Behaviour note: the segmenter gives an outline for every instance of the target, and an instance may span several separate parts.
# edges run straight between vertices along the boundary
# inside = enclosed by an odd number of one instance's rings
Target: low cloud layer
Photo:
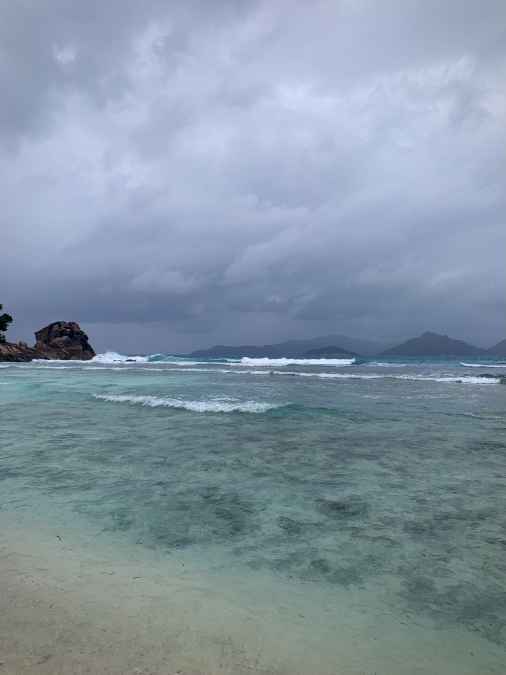
[[[61,318],[81,321],[101,348],[112,347],[133,351],[180,350],[222,341],[264,341],[334,332],[394,340],[429,328],[489,344],[506,336],[506,4],[501,0],[316,1],[236,2],[93,1],[82,3],[59,0],[33,2],[0,0],[0,89],[0,178],[2,183],[0,301],[17,319],[11,337],[26,337],[44,322]]]

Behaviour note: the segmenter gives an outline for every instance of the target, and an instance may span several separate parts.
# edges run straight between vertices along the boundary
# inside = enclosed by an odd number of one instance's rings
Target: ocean
[[[73,544],[54,553],[59,565],[72,558],[91,585],[101,559],[120,574],[131,561],[150,593],[126,576],[121,594],[132,592],[129,608],[152,620],[154,630],[174,631],[171,661],[192,663],[193,672],[307,673],[313,675],[503,675],[506,671],[506,390],[506,364],[499,361],[417,360],[296,360],[290,359],[194,360],[162,355],[130,357],[108,352],[89,362],[38,362],[0,365],[0,522],[4,531],[33,533],[28,542],[34,551],[48,535]],[[101,602],[108,604],[108,586],[103,587]]]

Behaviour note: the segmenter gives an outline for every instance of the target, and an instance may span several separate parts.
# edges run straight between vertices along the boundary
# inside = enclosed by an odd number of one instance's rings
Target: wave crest
[[[506,368],[506,363],[497,363],[493,364],[489,363],[474,363],[460,362],[461,367],[462,366],[476,368],[483,368],[481,369],[490,368]]]
[[[273,366],[280,367],[292,365],[313,366],[348,366],[355,363],[355,358],[341,359],[327,359],[323,358],[319,359],[302,359],[285,357],[279,358],[272,358],[264,357],[260,358],[246,357],[242,357],[238,365],[245,366]]]
[[[501,377],[466,376],[426,375],[407,374],[397,375],[378,373],[314,373],[290,371],[275,371],[269,371],[273,375],[278,375],[298,377],[304,377],[324,379],[332,379],[373,380],[377,379],[386,380],[396,380],[422,382],[428,381],[429,382],[456,383],[486,385],[491,384],[501,384]]]
[[[145,356],[129,356],[125,355],[112,351],[107,351],[107,352],[96,355],[90,362],[108,364],[117,363],[132,362],[145,363],[149,361],[149,357]]]
[[[94,398],[110,402],[118,402],[123,403],[138,404],[149,407],[164,407],[187,410],[193,412],[202,412],[225,413],[233,412],[256,413],[264,413],[272,409],[283,407],[283,404],[276,404],[264,402],[252,401],[238,401],[224,397],[218,397],[202,401],[194,400],[188,400],[173,398],[165,398],[156,396],[134,395],[103,395],[95,394]]]

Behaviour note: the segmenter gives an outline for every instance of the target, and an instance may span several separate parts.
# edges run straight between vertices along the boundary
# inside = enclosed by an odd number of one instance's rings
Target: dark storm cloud
[[[219,340],[266,340],[334,331],[393,338],[430,328],[490,343],[506,335],[505,307],[506,199],[506,6],[503,2],[373,1],[167,3],[162,1],[38,2],[0,0],[0,169],[2,185],[2,231],[1,300],[16,315],[18,336],[53,318],[76,318],[98,337],[99,346],[138,349],[182,349]]]

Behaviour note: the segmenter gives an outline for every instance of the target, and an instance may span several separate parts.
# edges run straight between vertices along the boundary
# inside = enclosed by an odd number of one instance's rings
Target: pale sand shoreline
[[[323,616],[305,614],[296,595],[286,606],[286,590],[269,605],[264,597],[253,599],[248,608],[207,580],[185,573],[180,564],[163,559],[163,565],[147,569],[142,551],[138,559],[109,554],[107,549],[87,546],[85,541],[70,541],[67,532],[54,528],[34,529],[24,527],[0,513],[0,673],[12,675],[130,674],[155,675],[237,675],[250,674],[303,675],[482,675],[488,673],[502,675],[503,649],[474,635],[450,630],[438,630],[419,624],[411,625],[390,616],[376,616],[362,603],[359,591],[355,608],[348,599],[344,617],[325,616],[324,595],[316,600]],[[332,610],[336,609],[336,598],[332,599]],[[308,635],[308,620],[313,627]]]
[[[69,675],[74,673],[196,675],[220,673],[235,673],[270,672],[255,666],[223,636],[220,643],[219,630],[209,635],[192,631],[181,605],[181,593],[184,592],[187,615],[206,614],[199,605],[207,591],[189,585],[185,578],[146,579],[135,561],[126,563],[119,570],[116,563],[107,557],[97,557],[95,552],[76,551],[55,531],[51,533],[53,541],[34,532],[3,527],[0,536],[0,673],[16,674]]]
[[[280,634],[269,623],[271,608],[261,603],[246,609],[236,604],[233,592],[228,598],[221,587],[214,588],[211,579],[188,574],[184,565],[141,549],[137,558],[126,547],[123,558],[117,546],[95,546],[79,534],[54,526],[28,527],[0,512],[0,673],[17,674],[68,675],[85,673],[162,675],[284,675],[310,672],[325,675],[336,672],[319,666],[319,654],[304,658],[304,648],[297,648],[297,626],[279,626]]]

